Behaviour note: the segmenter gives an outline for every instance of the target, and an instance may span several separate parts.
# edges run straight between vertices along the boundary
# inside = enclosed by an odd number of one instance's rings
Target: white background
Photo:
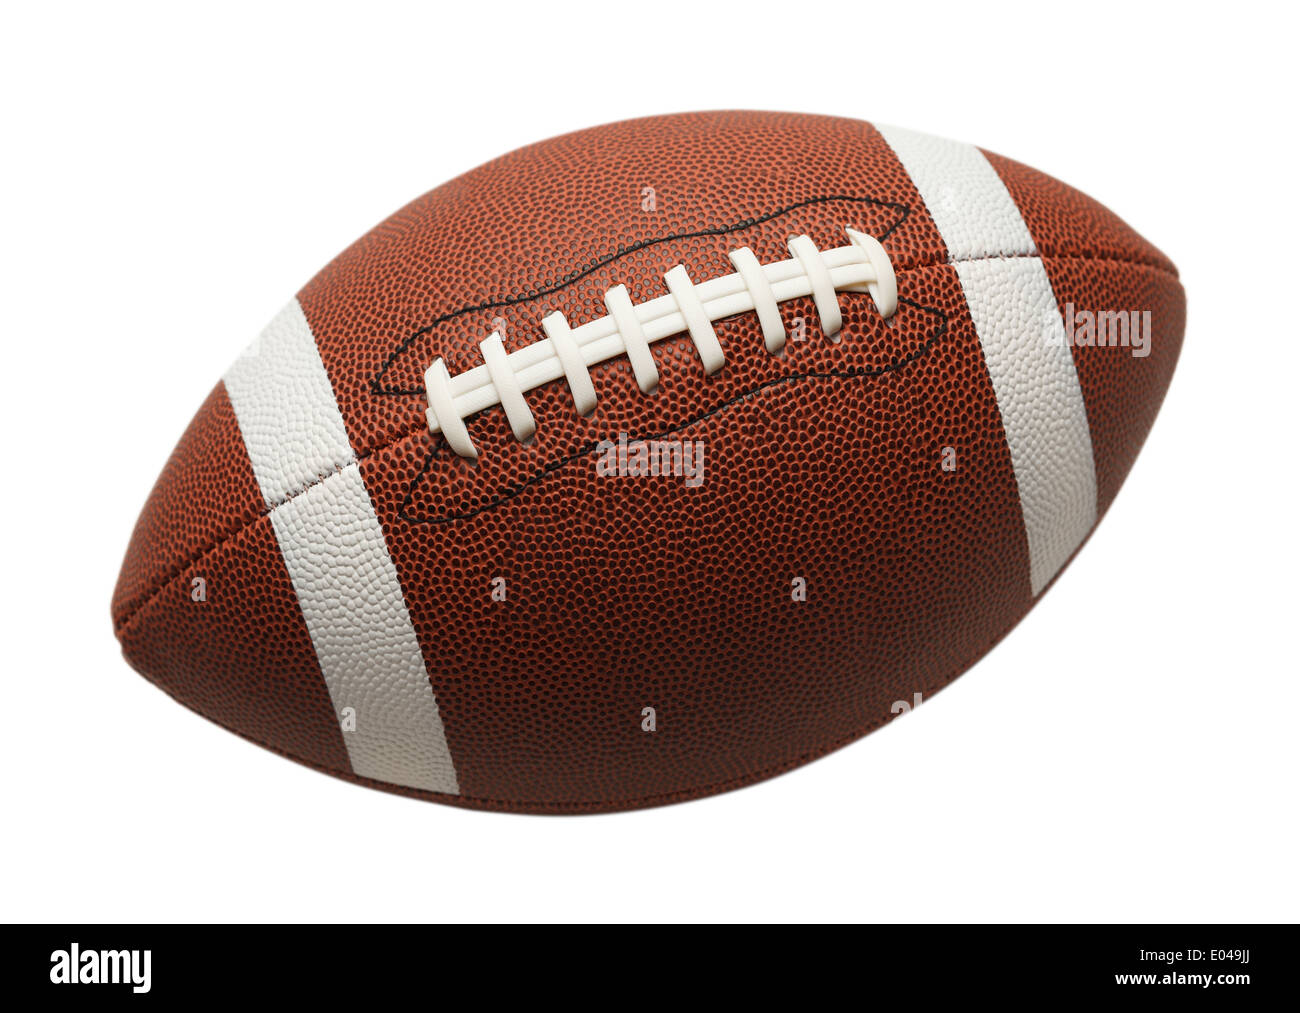
[[[845,919],[850,920],[1294,920],[1297,916],[1297,377],[1294,15],[1286,4],[1148,8],[1140,4],[619,4],[240,5],[7,5],[0,21],[4,426],[3,697],[0,918],[27,920]],[[413,196],[507,149],[576,128],[650,113],[721,107],[777,108],[870,118],[975,142],[1054,174],[1102,200],[1175,259],[1188,292],[1190,329],[1164,410],[1124,490],[1089,546],[1015,634],[931,704],[833,756],[752,788],[684,805],[610,817],[540,818],[461,811],[368,791],[274,757],[181,708],[121,662],[107,602],[135,516],[181,430],[234,355],[327,259]]]

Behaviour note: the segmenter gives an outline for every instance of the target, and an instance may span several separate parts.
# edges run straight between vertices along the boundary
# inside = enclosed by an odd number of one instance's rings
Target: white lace
[[[463,420],[499,404],[517,440],[527,442],[537,429],[524,394],[554,380],[565,378],[579,415],[589,416],[598,403],[589,367],[620,356],[627,356],[640,389],[648,394],[660,379],[649,345],[674,335],[688,334],[709,376],[721,369],[726,361],[712,322],[752,310],[757,314],[768,353],[779,354],[787,338],[778,307],[780,302],[811,295],[825,334],[835,340],[843,324],[837,296],[840,291],[869,292],[883,318],[890,318],[897,308],[896,277],[887,253],[874,237],[846,228],[850,244],[821,252],[807,235],[790,239],[791,258],[762,266],[748,247],[728,253],[736,272],[695,284],[681,264],[664,275],[669,294],[635,305],[622,284],[605,291],[604,299],[608,314],[571,329],[562,313],[553,312],[540,321],[546,337],[507,354],[498,332],[479,343],[483,364],[451,378],[442,358],[435,359],[424,375],[428,399],[427,421],[432,434],[441,432],[454,451],[467,459],[478,457]]]

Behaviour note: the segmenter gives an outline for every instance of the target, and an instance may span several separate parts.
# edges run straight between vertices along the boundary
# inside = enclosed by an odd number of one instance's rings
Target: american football
[[[716,112],[644,118],[585,130],[519,149],[431,190],[360,238],[304,286],[229,368],[182,435],[139,516],[114,593],[111,618],[128,663],[183,705],[284,757],[368,786],[453,805],[537,813],[614,811],[688,800],[772,777],[854,741],[939,691],[989,651],[1047,591],[1112,503],[1152,425],[1180,354],[1186,303],[1174,264],[1104,206],[1055,179],[987,150],[894,127],[812,114]]]

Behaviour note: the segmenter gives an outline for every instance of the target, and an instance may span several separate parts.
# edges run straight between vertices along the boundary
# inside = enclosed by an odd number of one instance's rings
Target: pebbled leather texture
[[[311,330],[296,299],[288,304],[228,370],[223,382],[237,419],[244,444],[268,510],[282,504],[306,488],[356,461]]]
[[[453,804],[536,812],[609,811],[696,797],[770,776],[861,736],[962,673],[1025,614],[1108,507],[1150,427],[1178,358],[1185,298],[1169,260],[1099,204],[1040,173],[979,149],[833,117],[744,112],[664,116],[585,130],[513,152],[447,183],[400,210],[328,265],[286,310],[297,349],[316,351],[315,380],[269,355],[241,361],[207,401],[166,467],[137,525],[114,599],[114,622],[129,662],[185,704],[275,751],[364,784]],[[727,253],[748,245],[763,263],[787,257],[789,237],[806,234],[821,248],[842,244],[846,225],[879,238],[898,274],[899,311],[885,322],[867,294],[841,293],[838,341],[825,337],[813,298],[780,304],[787,346],[772,356],[753,312],[713,324],[726,365],[708,377],[688,336],[653,345],[659,388],[643,395],[627,357],[592,368],[597,410],[583,419],[562,379],[526,395],[538,431],[521,445],[499,407],[466,420],[479,460],[464,461],[425,428],[422,372],[440,355],[454,374],[481,363],[478,343],[497,329],[508,352],[543,338],[542,317],[559,309],[574,327],[607,311],[605,292],[622,283],[635,303],[666,293],[664,274],[680,263],[697,282],[734,270]],[[1065,308],[1151,310],[1151,354],[1136,358],[1127,348],[1050,346],[1040,339]],[[599,443],[622,435],[703,443],[705,480],[601,475]],[[249,386],[266,391],[260,412],[244,410]]]
[[[1063,330],[1047,274],[1040,258],[1026,257],[963,260],[955,265],[972,321],[979,336],[990,381],[997,396],[1004,433],[1012,459],[1029,548],[1031,591],[1037,595],[1063,566],[1090,531],[1096,520],[1096,482],[1093,455],[1085,408],[1071,349],[1061,340]]]

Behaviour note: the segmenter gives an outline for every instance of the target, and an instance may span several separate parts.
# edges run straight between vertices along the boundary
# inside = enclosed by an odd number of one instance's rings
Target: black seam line
[[[673,427],[652,433],[628,437],[628,443],[650,441],[681,432],[703,421],[776,387],[799,382],[818,380],[869,380],[904,368],[928,353],[931,349],[948,331],[948,315],[940,310],[900,297],[898,301],[919,311],[939,317],[939,321],[933,333],[911,354],[883,366],[839,371],[814,371],[792,374],[767,381]],[[590,442],[576,452],[546,463],[536,472],[483,505],[463,512],[436,517],[411,516],[408,512],[414,491],[422,482],[437,458],[446,456],[451,453],[444,440],[427,455],[424,465],[409,486],[397,512],[398,518],[411,524],[434,525],[466,520],[497,507],[520,495],[523,491],[564,467],[596,452],[603,441]]]
[[[126,615],[116,629],[119,634],[172,583],[205,557],[238,537],[259,520],[268,516],[275,510],[351,465],[368,459],[390,449],[400,442],[427,431],[427,426],[421,425],[397,435],[390,441],[353,455],[348,461],[338,464],[329,474],[319,475],[315,479],[249,519],[238,522],[237,526],[217,536],[212,543],[198,550],[163,576]],[[1040,253],[1021,255],[1027,257],[1037,256],[1045,261],[1059,262],[1068,261],[1115,264],[1138,268],[1165,275],[1175,281],[1180,281],[1177,272],[1157,264],[1120,257],[1060,254],[1046,255]],[[901,274],[951,266],[948,260],[909,265],[897,273]],[[1011,255],[994,256],[971,258],[965,262],[984,260],[1013,259]]]
[[[427,393],[423,386],[408,388],[389,387],[382,385],[383,378],[396,361],[417,340],[447,322],[465,314],[525,303],[557,292],[619,259],[663,243],[703,237],[724,235],[762,224],[801,208],[821,203],[850,202],[875,205],[892,209],[899,213],[898,219],[876,238],[883,241],[897,230],[911,214],[911,208],[905,204],[867,197],[844,195],[831,195],[811,198],[782,207],[768,213],[727,225],[690,232],[675,233],[639,241],[617,249],[614,253],[575,269],[554,285],[519,295],[463,307],[443,315],[408,336],[389,355],[369,383],[371,394],[377,396],[418,396]]]

